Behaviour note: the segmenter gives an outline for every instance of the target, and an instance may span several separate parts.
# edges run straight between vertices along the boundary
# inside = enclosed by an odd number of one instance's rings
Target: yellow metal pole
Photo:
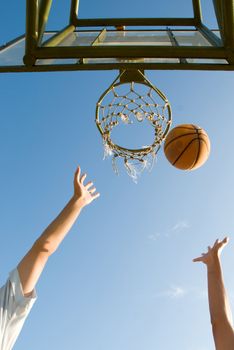
[[[38,29],[39,27],[38,40],[39,44],[41,43],[46,25],[48,20],[49,15],[52,3],[52,0],[41,0],[40,4],[39,13],[39,18]]]

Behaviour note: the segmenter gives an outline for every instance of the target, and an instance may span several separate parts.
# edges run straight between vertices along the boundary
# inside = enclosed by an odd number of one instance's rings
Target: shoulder
[[[19,274],[17,268],[16,268],[10,272],[9,277],[5,284],[0,288],[0,304],[3,309],[9,309],[12,311],[14,311],[10,309],[17,307],[18,306],[27,307],[32,306],[36,299],[36,291],[34,290],[30,296],[26,297],[23,293],[22,286],[20,280]]]

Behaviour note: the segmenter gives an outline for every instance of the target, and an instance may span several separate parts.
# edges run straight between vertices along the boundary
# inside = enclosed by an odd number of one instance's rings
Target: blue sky
[[[206,165],[193,172],[183,172],[171,167],[161,151],[156,165],[151,173],[144,173],[136,186],[122,169],[119,178],[114,174],[109,161],[103,161],[102,142],[94,122],[96,101],[117,75],[116,71],[104,72],[90,72],[1,74],[0,157],[0,210],[1,214],[0,229],[1,234],[0,283],[4,283],[9,271],[14,268],[38,236],[63,207],[72,195],[73,173],[78,163],[94,181],[101,196],[97,201],[83,211],[78,221],[60,248],[51,258],[37,286],[38,299],[15,346],[16,350],[34,349],[133,350],[152,349],[209,350],[214,349],[209,320],[206,286],[205,266],[193,264],[192,259],[203,251],[218,237],[229,235],[231,240],[223,255],[223,261],[226,284],[234,307],[234,279],[233,275],[234,255],[233,177],[234,171],[231,151],[234,146],[233,131],[234,127],[232,106],[234,79],[234,72],[211,72],[147,71],[146,76],[167,95],[172,105],[174,125],[182,123],[193,123],[202,126],[211,138],[211,153]],[[158,5],[155,1],[142,2],[138,1],[119,1],[113,6],[105,0],[95,3],[80,1],[80,17],[131,16],[152,16],[152,8],[160,16],[175,16],[193,15],[189,1],[181,0],[172,5],[170,0]],[[2,43],[24,32],[24,1],[18,1],[14,6],[8,2],[1,2],[1,39]],[[66,23],[67,2],[60,0],[55,3],[49,28],[58,28]],[[211,1],[204,2],[206,23],[213,25],[210,7]]]

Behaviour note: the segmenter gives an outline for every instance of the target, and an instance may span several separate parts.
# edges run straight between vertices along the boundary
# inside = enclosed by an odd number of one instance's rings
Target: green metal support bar
[[[188,64],[166,63],[148,63],[144,64],[124,63],[125,64],[117,63],[110,64],[102,63],[104,64],[97,63],[99,64],[64,64],[60,65],[56,64],[52,65],[37,65],[29,67],[23,66],[10,66],[0,67],[0,73],[18,73],[23,72],[25,73],[30,72],[71,71],[75,71],[110,70],[123,69],[156,70],[195,70],[224,71],[234,71],[234,65],[226,64],[218,64],[200,63]]]
[[[0,46],[0,52],[6,49],[7,49],[15,44],[17,44],[20,40],[25,38],[25,34],[21,35],[18,37]]]
[[[107,29],[103,29],[95,39],[91,45],[93,46],[97,45],[101,43],[105,40],[107,31],[105,30]]]
[[[216,15],[221,35],[224,45],[227,49],[229,52],[227,59],[228,59],[229,63],[234,63],[234,0],[228,0],[223,1],[219,0],[213,0]]]
[[[67,38],[67,36],[74,32],[75,28],[74,25],[68,25],[63,29],[52,37],[43,43],[43,47],[49,47],[45,50],[47,51],[50,47],[54,47],[60,44],[63,40]],[[61,51],[64,51],[64,47],[63,50]],[[67,51],[67,48],[66,49]]]
[[[76,23],[78,15],[79,4],[79,0],[73,0],[71,1],[70,16],[70,24],[76,26]]]
[[[52,0],[42,0],[40,1],[39,14],[39,20],[38,29],[39,27],[38,36],[38,45],[40,45],[43,37],[44,32],[48,19],[52,3]]]
[[[28,66],[30,66],[34,64],[36,60],[36,55],[35,57],[34,52],[38,44],[38,0],[27,0],[26,7],[26,29],[25,50],[25,55],[23,59],[25,64]]]
[[[154,47],[150,46],[143,46],[140,48],[134,45],[121,47],[117,46],[103,46],[89,46],[67,47],[64,51],[64,47],[38,47],[35,53],[38,59],[67,58],[136,58],[145,58],[143,57],[151,58],[155,57],[160,58],[216,58],[225,59],[227,55],[227,51],[223,48],[211,47],[188,47],[183,46],[179,47],[167,46],[158,46]]]
[[[180,47],[179,46],[179,45],[175,37],[172,32],[168,27],[167,29],[167,33],[172,44],[172,46]],[[184,58],[180,58],[180,63],[187,63],[187,60]]]
[[[234,0],[230,0],[230,1],[222,1],[223,11],[224,32],[224,43],[226,47],[232,50],[234,50]]]
[[[197,28],[201,34],[205,37],[212,46],[216,46],[219,47],[223,46],[222,40],[217,36],[209,29],[202,23],[197,27]]]
[[[120,26],[175,26],[195,26],[196,22],[194,18],[110,18],[99,18],[97,19],[77,19],[75,23],[76,27],[90,27],[95,26],[106,27],[115,26],[113,27]]]
[[[202,21],[202,14],[200,0],[192,0],[193,2],[193,8],[194,16],[196,23],[197,27]]]
[[[222,0],[213,0],[213,3],[215,12],[218,25],[223,42],[225,41],[224,34],[224,30],[223,13]]]

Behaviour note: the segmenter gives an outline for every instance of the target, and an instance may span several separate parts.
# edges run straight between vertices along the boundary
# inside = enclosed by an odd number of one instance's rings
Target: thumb
[[[191,261],[196,262],[203,262],[203,258],[202,257],[198,257],[196,258],[195,258]]]

